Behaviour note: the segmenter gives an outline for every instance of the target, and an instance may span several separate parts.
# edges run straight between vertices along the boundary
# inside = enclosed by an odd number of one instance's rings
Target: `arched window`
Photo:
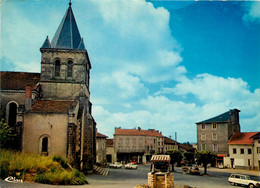
[[[17,108],[17,104],[14,102],[12,102],[7,105],[7,106],[8,122],[7,122],[10,127],[14,127],[16,124]]]
[[[49,155],[50,151],[50,138],[49,136],[45,134],[46,135],[42,135],[39,139],[39,150],[40,154],[45,155],[47,155],[45,156]]]
[[[56,60],[55,63],[55,76],[60,76],[60,60]]]
[[[48,137],[44,137],[42,140],[42,152],[45,153],[43,152],[48,152]]]
[[[67,64],[67,77],[72,77],[73,69],[73,63],[70,59]]]

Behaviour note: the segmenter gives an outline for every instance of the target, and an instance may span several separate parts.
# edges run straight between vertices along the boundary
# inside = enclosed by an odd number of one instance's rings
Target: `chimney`
[[[138,127],[138,131],[140,132],[141,131],[141,127]]]
[[[168,137],[171,139],[171,136]]]
[[[32,101],[32,86],[28,85],[26,85],[25,90],[26,97],[25,100],[25,110],[28,111],[31,109]]]

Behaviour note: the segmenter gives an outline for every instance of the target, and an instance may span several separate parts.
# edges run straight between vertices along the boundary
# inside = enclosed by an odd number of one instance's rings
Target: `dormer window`
[[[70,59],[67,64],[67,77],[72,77],[73,69],[73,63]]]
[[[56,60],[55,63],[55,76],[60,76],[60,60]]]

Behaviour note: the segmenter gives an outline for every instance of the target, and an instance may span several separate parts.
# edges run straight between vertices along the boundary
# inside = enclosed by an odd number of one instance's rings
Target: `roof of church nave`
[[[31,109],[31,112],[46,112],[51,113],[49,112],[58,113],[64,113],[68,112],[71,106],[74,101],[67,101],[49,100],[37,100],[33,105]]]
[[[24,90],[26,85],[29,85],[33,87],[35,86],[35,88],[37,84],[40,80],[40,73],[36,73],[20,72],[0,72],[0,76],[1,82],[0,89],[3,90]]]
[[[47,48],[66,49],[72,49],[85,50],[85,46],[83,40],[80,35],[73,12],[71,7],[71,3],[69,3],[69,6],[57,30],[50,44],[48,36],[47,37],[43,44],[41,48]]]

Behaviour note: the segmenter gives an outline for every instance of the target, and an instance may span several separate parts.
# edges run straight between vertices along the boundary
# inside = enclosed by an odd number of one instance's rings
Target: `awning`
[[[153,155],[151,159],[152,162],[170,162],[170,155]]]
[[[217,154],[217,157],[225,157],[225,154]]]

